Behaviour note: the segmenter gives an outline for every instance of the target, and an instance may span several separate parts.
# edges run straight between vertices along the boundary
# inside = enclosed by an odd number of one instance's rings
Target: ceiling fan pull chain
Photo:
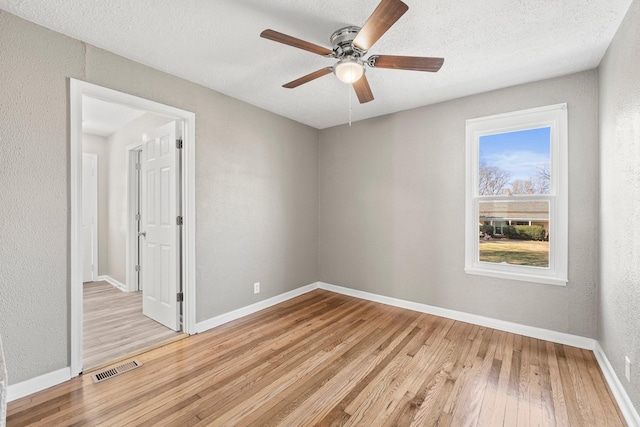
[[[351,85],[347,85],[348,96],[349,100],[349,125],[351,128],[352,122],[352,102],[351,89]]]

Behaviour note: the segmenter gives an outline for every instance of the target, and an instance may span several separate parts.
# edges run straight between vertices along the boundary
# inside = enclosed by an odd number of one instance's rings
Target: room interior
[[[640,120],[639,41],[640,1],[572,5],[593,19],[585,31],[598,40],[580,34],[563,48],[555,31],[522,34],[523,44],[538,39],[539,45],[517,45],[517,33],[507,33],[488,22],[486,31],[471,34],[482,41],[514,43],[522,56],[481,58],[500,66],[502,70],[478,68],[478,57],[455,58],[456,49],[447,52],[445,36],[456,41],[460,31],[453,25],[432,40],[408,37],[433,15],[451,19],[463,12],[409,2],[407,25],[382,37],[375,52],[443,56],[446,62],[437,74],[367,68],[374,101],[363,104],[331,74],[290,91],[280,85],[326,64],[323,59],[258,37],[261,29],[272,28],[321,44],[337,27],[363,23],[376,5],[361,0],[350,17],[292,8],[296,24],[284,24],[291,2],[282,1],[271,9],[251,1],[220,5],[222,16],[238,7],[251,11],[256,55],[243,55],[222,42],[213,58],[193,46],[183,51],[208,61],[190,67],[162,65],[160,49],[148,57],[126,52],[120,39],[109,49],[104,38],[81,33],[96,22],[119,29],[118,23],[92,15],[75,30],[62,21],[41,22],[50,11],[19,2],[4,0],[0,2],[0,75],[4,189],[0,192],[3,220],[0,257],[3,261],[0,329],[9,380],[9,400],[14,400],[70,379],[70,274],[69,81],[75,79],[195,112],[196,275],[195,334],[313,289],[325,289],[415,309],[592,350],[628,424],[639,423],[640,391],[640,328],[637,260],[638,213],[638,124]],[[569,116],[569,204],[568,283],[560,286],[468,275],[464,273],[465,123],[468,119],[566,102]],[[542,4],[545,14],[524,10],[510,12],[524,22],[511,22],[513,30],[536,18],[555,26],[554,15],[570,21],[561,5]],[[219,78],[220,62],[235,79]],[[148,48],[149,39],[139,38],[139,53]],[[625,357],[631,361],[630,380],[625,377]],[[544,64],[525,62],[544,55]],[[190,19],[178,13],[176,26]],[[253,283],[261,282],[261,293],[253,293]],[[470,50],[481,50],[466,38]],[[80,6],[71,15],[86,13]]]

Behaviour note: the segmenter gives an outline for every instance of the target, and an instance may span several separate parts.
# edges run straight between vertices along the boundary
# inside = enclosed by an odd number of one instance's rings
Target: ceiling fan
[[[444,58],[382,55],[372,55],[365,59],[363,58],[374,44],[409,8],[402,0],[382,0],[362,28],[355,26],[344,27],[334,32],[330,38],[333,50],[269,29],[265,30],[259,35],[264,38],[308,51],[329,58],[339,59],[333,66],[320,69],[283,85],[286,88],[295,88],[301,85],[333,72],[342,82],[352,84],[360,103],[364,103],[374,100],[373,95],[365,75],[365,65],[372,68],[383,68],[407,70],[437,72],[444,62]]]

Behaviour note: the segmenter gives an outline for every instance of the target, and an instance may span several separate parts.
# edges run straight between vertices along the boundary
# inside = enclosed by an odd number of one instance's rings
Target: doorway
[[[194,333],[195,318],[195,243],[194,214],[195,210],[194,189],[195,115],[189,112],[77,80],[71,79],[70,92],[71,112],[71,265],[71,368],[73,377],[82,372],[83,302],[82,269],[82,247],[84,234],[82,230],[82,187],[81,183],[82,167],[82,114],[83,96],[131,107],[140,110],[170,117],[180,124],[182,149],[176,165],[180,180],[176,190],[183,196],[177,203],[176,209],[180,212],[180,229],[176,236],[176,246],[182,249],[177,259],[176,278],[182,283],[181,296],[183,302],[179,305],[176,317],[180,321],[180,308],[182,313],[182,330],[187,333]],[[174,294],[173,301],[177,300]],[[126,252],[130,250],[129,244]],[[140,280],[135,285],[139,286]]]
[[[84,96],[83,101],[83,176],[95,177],[94,170],[87,161],[90,156],[97,159],[101,167],[98,176],[97,197],[91,194],[87,183],[83,180],[83,238],[85,242],[83,249],[85,259],[95,253],[87,243],[91,234],[87,232],[96,222],[100,231],[99,252],[102,258],[97,278],[83,276],[83,371],[91,370],[125,357],[185,336],[181,331],[180,305],[175,297],[180,293],[178,228],[174,220],[179,213],[179,150],[175,145],[177,130],[181,128],[175,118],[146,112]],[[137,273],[133,279],[147,275],[149,285],[142,290],[126,277],[126,256],[131,257]],[[129,173],[125,156],[132,140],[139,140],[131,162],[135,169]],[[86,205],[96,199],[100,200],[99,221],[95,221]],[[169,241],[159,241],[154,232],[159,229],[171,233]],[[142,256],[151,247],[151,255],[161,249],[162,263],[154,262],[159,256]],[[132,212],[134,227],[128,228],[124,211]],[[146,189],[155,190],[147,198],[144,194]],[[156,224],[162,217],[170,224]],[[164,160],[161,168],[150,166]],[[149,209],[142,209],[142,202],[148,202]],[[128,250],[127,245],[133,241],[132,250]]]

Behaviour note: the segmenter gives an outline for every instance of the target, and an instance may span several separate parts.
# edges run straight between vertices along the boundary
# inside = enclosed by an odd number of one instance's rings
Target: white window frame
[[[565,286],[568,280],[568,140],[567,103],[553,105],[467,120],[466,125],[466,181],[465,272],[471,274],[539,283]],[[479,195],[479,140],[481,136],[532,129],[543,127],[551,127],[550,147],[551,179],[549,195],[512,195],[484,196]],[[550,237],[549,242],[549,267],[520,266],[479,261],[479,233],[478,222],[480,201],[491,201],[516,200],[548,200],[550,205],[549,220]]]

